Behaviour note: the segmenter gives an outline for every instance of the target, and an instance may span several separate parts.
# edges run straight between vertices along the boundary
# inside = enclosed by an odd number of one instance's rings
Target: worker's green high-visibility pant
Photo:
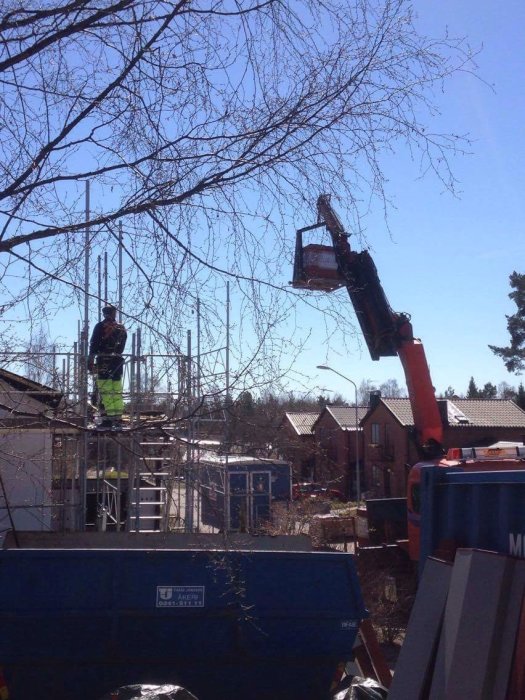
[[[124,409],[122,392],[123,392],[122,380],[102,379],[96,378],[96,384],[99,392],[100,402],[103,406],[106,414],[109,416],[121,416]]]

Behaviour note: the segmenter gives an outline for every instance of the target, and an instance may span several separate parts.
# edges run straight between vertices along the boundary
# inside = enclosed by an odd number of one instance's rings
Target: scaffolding
[[[86,353],[81,337],[69,352],[34,353],[11,351],[0,356],[0,366],[10,368],[9,372],[3,370],[4,414],[0,420],[1,470],[6,481],[8,473],[15,473],[19,485],[27,478],[31,486],[27,504],[22,498],[9,506],[5,483],[0,493],[0,509],[4,508],[4,526],[12,529],[13,512],[39,510],[41,527],[59,531],[104,530],[135,532],[171,531],[194,532],[201,531],[199,457],[205,448],[199,436],[203,428],[213,424],[215,440],[207,441],[207,449],[215,449],[224,442],[225,422],[220,404],[210,405],[201,392],[201,355],[194,357],[191,352],[191,331],[187,336],[187,353],[165,354],[143,353],[140,329],[131,334],[131,353],[124,355],[123,395],[125,407],[123,427],[117,431],[98,428],[96,424],[96,408],[92,402],[89,376],[84,370]],[[26,367],[39,357],[51,365],[49,387],[10,371]],[[40,463],[28,467],[28,453],[32,450],[38,452]],[[50,408],[44,402],[46,392],[53,398],[60,396],[59,404]],[[35,448],[27,447],[35,433],[40,441]],[[37,478],[41,481],[36,500],[34,485]],[[26,386],[15,384],[23,378]]]
[[[6,351],[0,354],[0,373],[11,374],[3,386],[5,402],[0,401],[0,472],[3,476],[0,491],[0,534],[20,518],[21,511],[33,512],[35,525],[63,531],[92,529],[137,532],[173,529],[192,533],[200,528],[200,501],[195,495],[200,483],[197,452],[202,452],[201,429],[214,424],[216,443],[227,443],[227,421],[220,411],[221,402],[203,394],[203,360],[212,358],[225,369],[206,379],[229,401],[229,284],[226,301],[226,346],[203,354],[200,336],[200,304],[197,300],[197,353],[193,352],[191,331],[187,331],[185,353],[177,345],[174,353],[144,352],[141,324],[130,335],[131,352],[124,354],[123,398],[125,407],[123,428],[117,432],[96,429],[96,408],[87,363],[89,344],[90,303],[97,302],[98,316],[109,298],[107,252],[97,258],[97,294],[91,294],[91,236],[89,225],[85,233],[83,320],[78,322],[76,339],[68,349]],[[120,225],[117,240],[118,266],[116,284],[119,318],[122,322],[123,286],[123,233]],[[25,475],[29,481],[27,492],[14,505],[9,503],[9,490],[17,493]],[[48,381],[45,385],[24,376],[33,373],[35,366]],[[85,194],[86,220],[90,220],[90,187],[87,181]],[[26,452],[36,450],[40,464],[33,463]],[[50,407],[47,398],[60,396],[60,405]],[[18,479],[6,485],[8,474],[14,472]]]

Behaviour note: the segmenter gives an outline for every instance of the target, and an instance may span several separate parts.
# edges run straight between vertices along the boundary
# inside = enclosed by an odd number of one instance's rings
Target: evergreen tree
[[[323,410],[330,402],[328,398],[322,395],[319,395],[317,399],[317,404],[319,411]]]
[[[484,385],[483,389],[479,393],[479,397],[486,399],[492,399],[496,398],[497,394],[497,387],[489,382]]]
[[[468,387],[466,398],[473,399],[480,398],[480,392],[477,387],[477,386],[473,377],[471,377],[470,380]]]
[[[525,410],[525,389],[522,382],[521,384],[520,382],[517,393],[515,401],[518,406],[524,410]]]
[[[238,406],[240,415],[248,416],[253,415],[254,411],[254,401],[251,392],[247,391],[243,391],[240,395],[238,399]]]
[[[502,358],[506,367],[509,372],[520,373],[525,367],[525,274],[521,274],[514,271],[510,276],[510,286],[514,291],[509,294],[509,298],[513,300],[517,307],[517,311],[514,315],[507,316],[507,326],[510,336],[510,345],[507,347],[501,347],[489,345],[490,349],[497,355]]]

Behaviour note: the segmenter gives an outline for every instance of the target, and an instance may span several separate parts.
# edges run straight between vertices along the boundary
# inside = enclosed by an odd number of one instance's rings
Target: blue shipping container
[[[438,467],[426,467],[421,470],[421,536],[420,573],[427,557],[437,552],[452,552],[459,547],[472,547],[490,550],[513,556],[525,557],[525,471],[465,472],[459,469],[445,469]]]
[[[202,700],[259,700],[326,698],[337,663],[350,658],[360,619],[366,616],[352,556],[338,552],[194,551],[118,549],[13,549],[0,552],[0,660],[12,700],[95,700],[111,690],[129,683],[181,684]]]

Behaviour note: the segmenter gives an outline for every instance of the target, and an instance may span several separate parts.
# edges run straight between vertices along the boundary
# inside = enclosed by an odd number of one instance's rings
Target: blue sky
[[[508,345],[505,314],[513,314],[516,308],[509,298],[509,275],[513,270],[524,272],[525,251],[525,159],[524,138],[525,102],[523,79],[525,64],[525,3],[521,0],[498,3],[481,0],[421,2],[415,2],[419,26],[429,34],[438,35],[447,27],[452,36],[468,36],[471,47],[482,49],[476,60],[482,81],[467,74],[456,75],[437,99],[441,109],[440,124],[445,131],[471,135],[470,155],[456,157],[451,162],[459,184],[460,196],[456,199],[431,178],[418,179],[417,167],[406,154],[385,163],[396,208],[390,215],[390,236],[379,212],[368,221],[367,238],[384,288],[393,310],[411,313],[415,335],[423,340],[436,391],[441,392],[451,385],[459,394],[465,392],[471,375],[478,384],[507,382],[516,387],[523,378],[507,372],[501,360],[490,351],[487,344]],[[334,375],[315,371],[316,364],[326,363],[359,383],[364,379],[382,381],[394,377],[404,387],[404,377],[398,358],[387,358],[372,363],[365,346],[354,342],[354,353],[342,355],[312,345],[302,354],[298,368],[311,376],[318,386],[353,397],[353,388]],[[349,301],[348,312],[351,321],[355,319]]]
[[[522,273],[525,242],[523,237],[525,168],[522,141],[524,106],[522,79],[525,62],[525,2],[512,0],[499,4],[486,0],[436,1],[415,0],[417,23],[423,33],[439,38],[448,29],[450,36],[467,36],[473,49],[481,51],[477,57],[479,79],[467,73],[455,75],[435,97],[442,114],[431,126],[438,131],[470,135],[469,154],[450,159],[457,180],[459,196],[453,197],[434,177],[419,178],[418,164],[411,161],[409,153],[399,144],[395,155],[380,160],[389,181],[386,189],[394,204],[387,227],[379,204],[363,221],[367,241],[392,309],[411,314],[415,334],[423,340],[436,389],[440,393],[451,385],[458,393],[465,393],[471,375],[481,387],[485,382],[519,384],[522,378],[508,373],[500,359],[489,350],[488,344],[505,345],[509,342],[505,316],[516,309],[509,299],[509,275],[514,269]],[[289,386],[301,392],[331,390],[353,397],[353,388],[335,376],[316,371],[316,364],[328,364],[359,383],[368,379],[378,384],[394,377],[403,387],[405,379],[397,357],[372,362],[360,335],[355,336],[355,315],[344,290],[338,292],[345,310],[340,319],[340,328],[349,329],[345,350],[336,340],[330,345],[324,340],[326,319],[321,312],[299,303],[294,322],[312,338],[296,361],[276,333],[275,345],[283,349],[283,366],[288,358],[295,371],[289,375]],[[312,207],[293,220],[287,202],[282,203],[283,214],[290,222],[286,227],[286,242],[269,253],[280,262],[293,255],[295,228],[315,222],[315,198],[321,192],[307,192]],[[68,328],[71,336],[76,335],[79,308],[70,308],[66,324],[62,313],[53,321],[52,336],[62,336]],[[247,314],[244,296],[234,300],[232,324],[238,333],[237,346],[245,349],[251,338],[241,335],[239,318]],[[217,345],[224,345],[225,293],[219,284],[216,291],[218,302]],[[293,271],[289,268],[267,276],[267,281],[286,287]],[[272,297],[263,289],[260,293],[268,307],[287,306],[285,295]],[[264,226],[248,240],[263,245],[266,232]],[[91,192],[94,204],[104,195],[95,186]],[[196,322],[189,311],[181,325]],[[114,272],[111,268],[110,297],[114,292]],[[95,304],[91,304],[91,327],[96,317]],[[219,241],[222,234],[219,222],[216,227]],[[92,276],[92,292],[96,291],[96,279]],[[179,341],[185,343],[184,331]]]

